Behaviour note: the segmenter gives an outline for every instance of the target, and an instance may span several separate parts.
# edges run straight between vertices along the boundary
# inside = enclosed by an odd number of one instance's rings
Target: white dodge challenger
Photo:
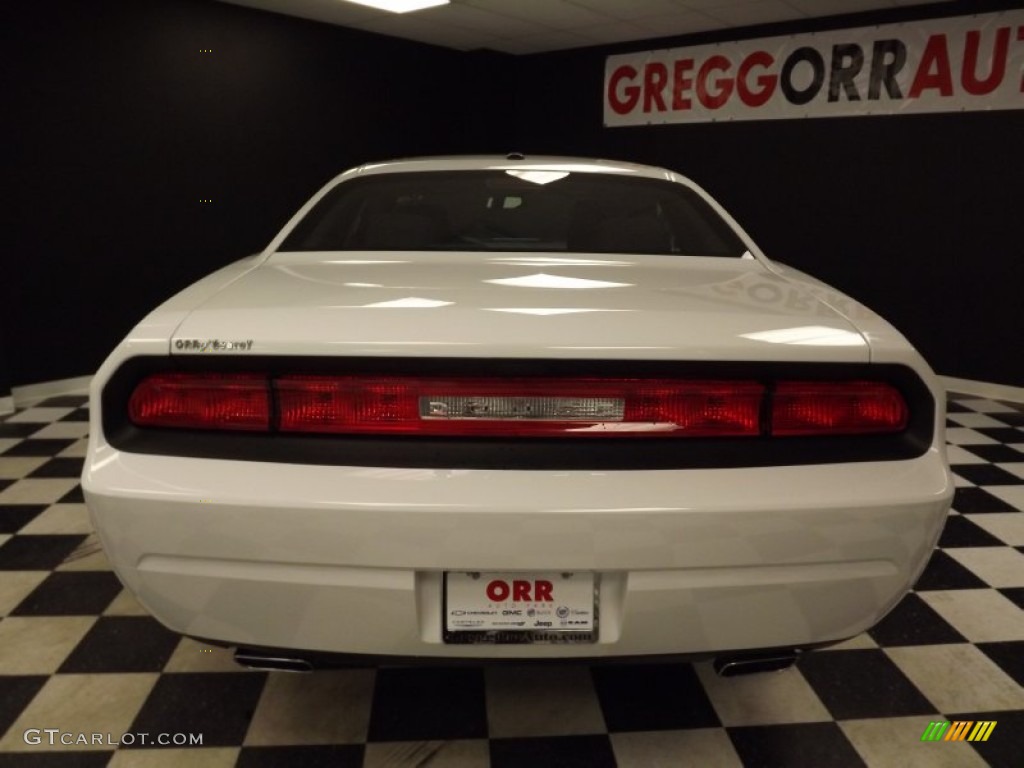
[[[515,659],[711,655],[727,673],[783,667],[804,650],[855,636],[878,622],[906,593],[924,567],[941,529],[954,491],[944,449],[944,393],[931,370],[904,338],[873,312],[815,279],[768,259],[724,210],[693,182],[669,170],[617,162],[513,155],[419,159],[364,165],[334,178],[302,208],[264,250],[201,279],[150,313],[110,355],[92,382],[90,440],[82,483],[94,524],[116,574],[154,616],[176,632],[235,648],[238,660],[258,668],[303,669],[343,657]]]

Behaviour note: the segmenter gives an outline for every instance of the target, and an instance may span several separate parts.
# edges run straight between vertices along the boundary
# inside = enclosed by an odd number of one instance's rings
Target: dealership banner
[[[1020,109],[1024,107],[1024,9],[1004,12],[758,39],[609,56],[606,62],[604,85],[604,123],[609,127],[652,124]]]

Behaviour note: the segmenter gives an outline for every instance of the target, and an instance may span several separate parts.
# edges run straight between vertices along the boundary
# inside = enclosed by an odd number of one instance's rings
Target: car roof
[[[679,175],[667,169],[628,162],[567,156],[525,155],[521,153],[511,153],[507,155],[461,155],[405,158],[365,164],[344,174],[368,175],[372,174],[435,171],[486,170],[508,170],[619,174],[661,179],[682,180]]]

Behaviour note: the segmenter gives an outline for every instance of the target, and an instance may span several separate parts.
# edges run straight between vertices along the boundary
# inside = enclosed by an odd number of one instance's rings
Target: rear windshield
[[[497,170],[491,171],[423,172],[384,174],[353,179],[335,186],[299,223],[280,246],[279,251],[393,250],[412,251],[483,251],[672,254],[739,257],[747,250],[736,234],[697,193],[680,184],[662,180],[619,176],[611,174]]]

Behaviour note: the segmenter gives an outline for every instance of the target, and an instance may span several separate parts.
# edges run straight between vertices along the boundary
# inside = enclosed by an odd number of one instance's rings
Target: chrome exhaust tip
[[[714,661],[713,666],[716,673],[721,677],[732,677],[750,674],[786,670],[796,662],[798,654],[794,653],[778,653],[767,655],[749,656],[717,657]]]
[[[234,661],[245,668],[262,671],[275,671],[299,673],[312,672],[313,666],[307,659],[288,657],[266,656],[239,649],[234,652]]]

